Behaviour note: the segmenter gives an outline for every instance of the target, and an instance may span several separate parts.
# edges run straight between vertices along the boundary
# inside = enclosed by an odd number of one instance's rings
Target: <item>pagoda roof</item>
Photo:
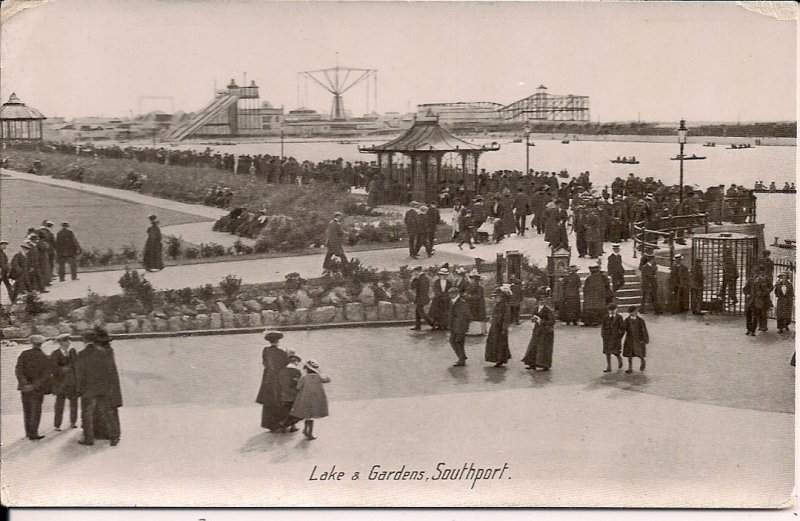
[[[15,93],[12,93],[7,102],[0,107],[0,120],[37,120],[46,119],[44,115],[36,109],[29,107],[22,103]]]
[[[454,136],[439,125],[437,117],[429,110],[426,116],[416,118],[412,126],[402,135],[386,143],[369,147],[359,147],[360,151],[366,153],[389,152],[453,152],[472,151],[477,152],[493,150],[499,150],[499,146],[495,142],[490,146],[473,144]]]

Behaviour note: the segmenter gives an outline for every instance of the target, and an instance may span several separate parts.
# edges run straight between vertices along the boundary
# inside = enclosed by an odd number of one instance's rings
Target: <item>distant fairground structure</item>
[[[375,185],[369,187],[369,194],[376,193],[376,204],[391,204],[408,203],[411,199],[424,203],[435,202],[442,186],[455,186],[459,197],[472,197],[477,191],[479,157],[485,152],[500,150],[499,144],[476,145],[455,137],[440,126],[438,118],[429,111],[425,116],[415,118],[414,124],[401,136],[384,144],[358,148],[361,153],[377,154],[379,173],[371,182]]]
[[[3,104],[0,110],[0,141],[42,141],[43,137],[43,121],[46,117],[42,113],[35,109],[27,106],[19,99],[15,93],[12,93],[7,102]]]

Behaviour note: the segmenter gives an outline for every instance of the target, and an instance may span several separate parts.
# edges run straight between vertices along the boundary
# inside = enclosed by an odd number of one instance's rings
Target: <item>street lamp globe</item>
[[[685,125],[685,120],[681,118],[679,128],[677,129],[678,137],[678,143],[682,145],[687,144],[687,136],[688,130]]]
[[[532,132],[532,128],[529,123],[526,123],[524,127],[524,132],[527,138],[531,133]]]

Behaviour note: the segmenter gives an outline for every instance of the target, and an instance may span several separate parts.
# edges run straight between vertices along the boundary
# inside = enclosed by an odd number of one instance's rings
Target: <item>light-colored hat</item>
[[[569,267],[569,271],[572,272],[577,272],[578,270],[578,266],[576,265],[570,265]]]
[[[420,271],[422,270],[422,266],[420,265],[418,265],[411,269],[414,271]]]
[[[440,268],[438,272],[439,275],[449,275],[450,273],[448,269],[443,267],[444,268]]]
[[[307,360],[304,365],[304,367],[312,371],[312,372],[319,373],[319,365],[316,361],[312,360]]]
[[[598,271],[600,270],[600,266],[596,265],[590,265],[589,268],[589,270],[593,272]]]
[[[412,207],[416,207],[420,206],[420,203],[416,201],[412,201],[408,204]]]
[[[505,283],[507,284],[502,284],[499,289],[502,292],[509,296],[512,295],[512,291],[510,285],[510,284]]]
[[[613,249],[617,249],[620,248],[620,243],[612,243],[611,245]]]
[[[31,249],[33,244],[28,241],[23,241],[25,242],[21,243],[20,247],[24,249]]]
[[[71,336],[69,333],[62,333],[58,335],[54,338],[58,341],[65,340],[69,340]]]
[[[480,276],[477,270],[478,269],[472,269],[469,274],[469,277],[472,278],[480,278]]]
[[[673,258],[676,259],[680,259],[682,258],[682,254],[678,253],[679,254],[675,254]]]
[[[45,341],[45,337],[41,335],[35,334],[36,335],[31,335],[28,339],[28,340],[31,344],[36,346],[39,345],[43,344]]]
[[[270,341],[279,340],[279,339],[283,338],[283,333],[277,330],[272,329],[269,329],[265,330],[264,335],[265,340]]]
[[[6,240],[0,240],[0,244],[8,244],[10,243]]]
[[[335,217],[343,217],[343,213],[339,211],[335,211],[333,215]]]
[[[293,350],[288,350],[287,353],[287,358],[290,359],[294,358],[299,362],[301,359],[301,357]]]
[[[464,274],[466,273],[466,269],[463,267],[459,267],[456,269],[456,273],[459,274]]]
[[[45,226],[49,227],[54,225],[54,223],[50,220],[44,220],[42,223],[43,226]]]
[[[426,213],[428,211],[428,207],[423,205],[419,207],[419,211],[422,213]]]

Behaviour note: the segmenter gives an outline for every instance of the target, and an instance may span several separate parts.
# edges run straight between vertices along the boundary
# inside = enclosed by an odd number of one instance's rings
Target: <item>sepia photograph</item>
[[[0,500],[5,507],[437,507],[789,509],[795,504],[795,331],[797,116],[797,6],[794,2],[390,1],[148,0],[9,0],[0,7]]]

